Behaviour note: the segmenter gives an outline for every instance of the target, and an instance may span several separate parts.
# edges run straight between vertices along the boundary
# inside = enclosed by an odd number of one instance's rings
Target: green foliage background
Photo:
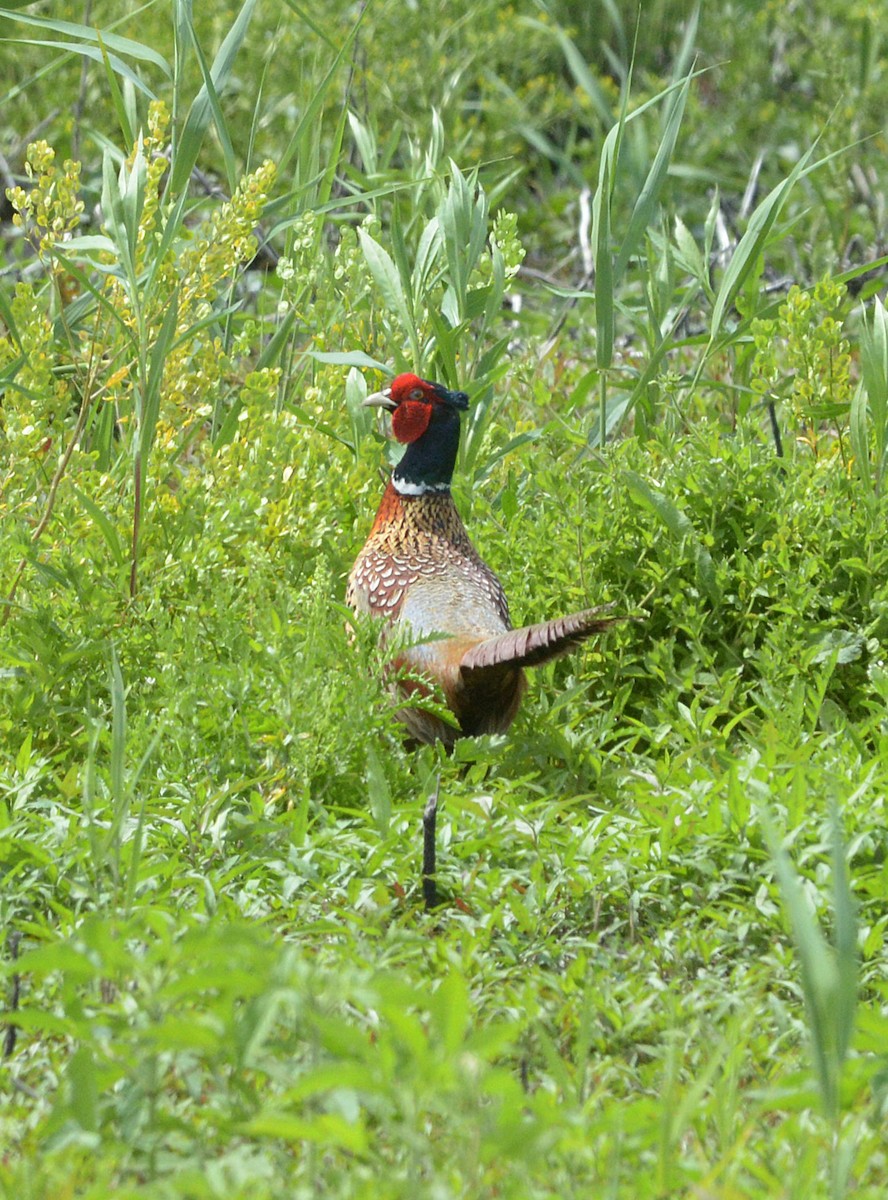
[[[177,3],[0,6],[0,163],[9,193],[0,229],[0,889],[5,1040],[0,1075],[0,1195],[15,1197],[543,1196],[880,1197],[885,1194],[888,602],[884,475],[888,452],[888,324],[884,311],[888,22],[881,3],[653,3],[478,2],[195,5]],[[392,723],[373,626],[347,631],[343,581],[368,529],[390,451],[359,401],[393,372],[409,367],[471,393],[455,493],[472,535],[524,622],[607,601],[643,619],[539,673],[510,736],[409,753]],[[422,912],[418,883],[421,810],[440,777],[440,912]]]

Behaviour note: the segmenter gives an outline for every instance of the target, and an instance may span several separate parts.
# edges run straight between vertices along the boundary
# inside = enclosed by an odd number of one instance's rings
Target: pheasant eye
[[[413,388],[409,394],[409,399],[416,401],[424,399],[424,391],[420,388]]]

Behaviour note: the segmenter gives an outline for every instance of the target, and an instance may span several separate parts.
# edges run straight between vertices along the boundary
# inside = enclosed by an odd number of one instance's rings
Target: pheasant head
[[[459,444],[460,428],[459,412],[468,408],[469,398],[464,392],[450,390],[438,383],[427,381],[410,372],[396,377],[388,388],[368,396],[364,402],[366,406],[385,408],[391,412],[393,436],[408,448],[393,472],[392,483],[398,493],[405,496],[417,496],[432,492],[449,492]]]

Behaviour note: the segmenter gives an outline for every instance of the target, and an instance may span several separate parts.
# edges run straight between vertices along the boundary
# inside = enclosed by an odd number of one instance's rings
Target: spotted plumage
[[[498,632],[511,627],[507,601],[500,581],[480,557],[469,539],[449,492],[432,492],[416,497],[400,496],[391,480],[386,489],[370,535],[355,563],[350,578],[347,601],[356,610],[392,619],[399,619],[405,596],[423,579],[443,578],[449,587],[463,580],[472,598],[476,595],[482,600],[485,611],[491,608]],[[470,611],[463,614],[468,625],[477,624],[477,614]]]
[[[393,435],[407,447],[385,490],[371,532],[351,571],[346,599],[355,611],[380,617],[400,634],[394,664],[408,672],[399,676],[399,690],[406,696],[428,694],[437,687],[456,721],[452,724],[422,708],[406,707],[397,713],[413,737],[424,742],[440,740],[450,747],[458,736],[505,731],[514,719],[526,686],[523,668],[548,661],[620,620],[593,609],[514,631],[502,585],[472,545],[449,490],[459,444],[459,412],[468,406],[468,396],[407,373],[396,378],[388,389],[369,397],[364,403],[391,411]]]

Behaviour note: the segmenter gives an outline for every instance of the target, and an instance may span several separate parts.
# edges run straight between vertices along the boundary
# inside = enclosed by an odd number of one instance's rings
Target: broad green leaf
[[[851,402],[849,418],[849,431],[855,466],[868,496],[874,490],[874,480],[870,458],[869,424],[866,389],[861,382],[856,389]]]
[[[433,217],[426,224],[420,237],[413,268],[413,291],[415,296],[425,297],[431,286],[431,277],[437,266],[437,261],[442,245],[440,225],[437,217]]]
[[[378,170],[378,153],[375,135],[369,126],[362,122],[353,111],[347,111],[347,118],[350,129],[363,166],[365,175],[369,177],[375,175]]]
[[[373,358],[362,351],[336,352],[307,351],[306,356],[321,362],[354,367],[379,370],[385,374],[391,374],[391,366]]]
[[[373,745],[369,744],[366,751],[366,767],[365,776],[370,809],[380,835],[384,838],[388,833],[392,809],[392,799],[390,787],[378,755]]]
[[[99,1127],[99,1090],[96,1065],[91,1049],[85,1045],[80,1045],[74,1051],[69,1060],[67,1074],[70,1110],[80,1128],[85,1131],[95,1133]]]
[[[124,208],[122,190],[125,190],[125,183],[115,176],[112,157],[106,152],[103,159],[102,214],[104,224],[114,244],[115,255],[121,266],[123,279],[129,292],[130,301],[135,308],[135,272],[134,245],[130,242],[127,218]],[[125,167],[121,167],[121,174],[125,176]]]
[[[79,502],[99,528],[111,552],[113,559],[118,566],[122,565],[125,559],[125,553],[116,529],[102,508],[88,495],[72,483],[70,485]]]
[[[828,1116],[835,1117],[839,1108],[842,1068],[849,1044],[857,999],[856,944],[856,925],[845,868],[837,862],[837,855],[845,859],[837,817],[834,812],[833,852],[834,902],[840,906],[836,911],[836,948],[829,946],[803,891],[796,871],[778,836],[770,813],[765,810],[760,815],[790,923],[798,957],[813,1056],[823,1106]]]
[[[457,1055],[463,1044],[470,1020],[468,987],[465,979],[461,973],[452,969],[440,984],[434,995],[433,1002],[433,1010],[435,1019],[436,1049],[451,1058]]]
[[[346,378],[345,393],[345,402],[351,424],[353,449],[356,455],[361,442],[371,427],[373,420],[371,413],[363,404],[368,394],[368,388],[364,376],[357,366],[352,366]]]
[[[267,1110],[252,1118],[243,1128],[243,1132],[251,1137],[267,1137],[292,1142],[310,1142],[332,1150],[336,1148],[360,1156],[368,1150],[368,1137],[362,1125],[349,1123],[336,1114],[324,1114],[314,1117],[305,1117]]]
[[[451,159],[450,166],[450,178],[445,195],[438,207],[436,215],[444,242],[449,281],[455,297],[458,321],[467,316],[467,298],[469,282],[487,242],[488,230],[487,200],[482,190],[478,189],[474,179],[467,179]]]
[[[368,267],[389,311],[397,316],[405,333],[412,331],[412,317],[397,268],[393,260],[386,250],[364,229],[358,229],[358,236]]]

